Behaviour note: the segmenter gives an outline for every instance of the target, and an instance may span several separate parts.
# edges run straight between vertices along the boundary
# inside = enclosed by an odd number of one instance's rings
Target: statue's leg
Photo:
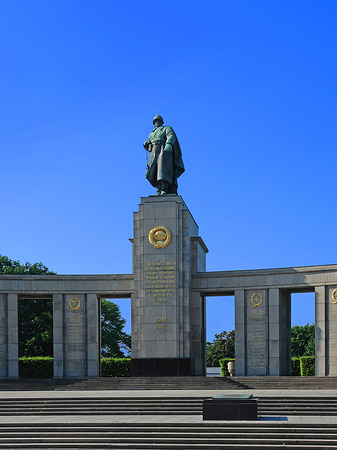
[[[158,183],[158,187],[160,191],[160,195],[166,195],[168,193],[169,187],[169,183],[165,180],[159,180]]]

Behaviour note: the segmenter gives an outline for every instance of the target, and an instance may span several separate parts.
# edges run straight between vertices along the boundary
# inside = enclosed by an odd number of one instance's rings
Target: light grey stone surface
[[[203,375],[204,346],[202,341],[204,337],[200,332],[203,304],[200,295],[191,296],[191,282],[192,272],[201,269],[205,270],[205,260],[204,255],[207,250],[202,241],[198,236],[198,228],[191,214],[180,196],[167,196],[163,197],[154,196],[140,199],[139,212],[134,214],[133,262],[134,286],[132,314],[132,358],[192,358],[195,374]],[[168,246],[164,248],[156,248],[149,242],[149,232],[157,226],[164,226],[170,231],[172,239]]]
[[[9,293],[7,297],[8,302],[7,303],[8,314],[7,323],[8,338],[7,351],[7,357],[8,377],[12,378],[16,378],[19,376],[18,359],[18,295],[14,293]]]

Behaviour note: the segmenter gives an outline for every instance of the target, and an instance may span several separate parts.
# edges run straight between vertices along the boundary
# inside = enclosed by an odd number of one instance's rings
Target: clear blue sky
[[[180,178],[179,191],[200,226],[200,233],[209,249],[207,270],[227,270],[311,265],[336,263],[336,184],[334,172],[336,167],[337,65],[337,1],[330,0],[322,2],[309,0],[181,2],[58,0],[0,0],[0,163],[1,189],[0,253],[21,261],[40,261],[58,273],[131,273],[132,212],[137,210],[140,197],[155,193],[145,178],[145,152],[141,146],[152,128],[152,119],[157,109],[177,132],[187,172]],[[212,329],[221,314],[212,311],[208,321],[210,335],[232,326],[226,320],[232,313],[223,312],[223,323]],[[293,322],[306,322],[306,306],[293,307]]]

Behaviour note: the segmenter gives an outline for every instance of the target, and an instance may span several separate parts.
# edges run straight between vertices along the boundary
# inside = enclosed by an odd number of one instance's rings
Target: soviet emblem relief
[[[76,311],[80,309],[81,304],[79,299],[75,297],[74,297],[69,300],[69,306],[71,311]]]
[[[151,244],[152,245],[156,248],[164,248],[168,246],[171,241],[171,234],[169,230],[165,227],[163,226],[160,226],[153,228],[149,233],[148,237]]]
[[[252,308],[253,307],[260,307],[262,306],[263,298],[261,294],[259,293],[254,293],[251,297]]]
[[[337,301],[337,289],[334,289],[332,292],[332,297],[333,303],[335,303],[336,305]]]

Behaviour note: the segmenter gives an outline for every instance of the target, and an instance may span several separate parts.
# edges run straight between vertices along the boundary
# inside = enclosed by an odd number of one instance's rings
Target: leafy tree
[[[228,332],[224,331],[219,334],[215,334],[213,342],[206,342],[206,351],[207,367],[219,367],[219,360],[225,358],[235,358],[235,330]],[[307,324],[303,326],[295,325],[291,327],[291,352],[293,357],[310,356],[315,356],[315,325],[307,323]]]
[[[20,261],[11,260],[6,256],[0,255],[0,274],[9,274],[32,275],[52,275],[56,273],[52,272],[40,262],[38,263],[31,264],[27,262],[21,266]]]
[[[131,336],[123,331],[126,321],[121,315],[118,305],[106,299],[101,299],[101,356],[105,358],[108,357],[125,357],[124,349],[128,357],[130,355],[131,347]]]
[[[207,367],[219,367],[220,365],[219,360],[223,358],[235,358],[235,330],[228,332],[224,331],[219,334],[215,334],[214,338],[213,343],[207,342],[206,347],[206,363]]]
[[[19,333],[19,355],[27,357],[34,356],[53,356],[53,324],[52,317],[53,305],[52,300],[38,299],[20,299],[18,307]],[[102,357],[124,357],[124,349],[129,356],[131,347],[131,336],[124,332],[123,329],[126,321],[121,316],[118,305],[110,301],[104,299],[101,300],[102,338]],[[37,263],[31,264],[27,262],[22,266],[19,261],[12,260],[5,256],[0,255],[0,274],[41,275],[54,275],[55,273],[51,271],[41,263]]]
[[[18,306],[19,338],[19,355],[27,357],[36,356],[53,356],[53,334],[52,311],[53,307],[52,300],[38,299],[20,299]],[[32,264],[27,262],[22,265],[19,261],[11,260],[6,256],[0,255],[0,274],[23,275],[51,275],[55,274],[40,262]]]
[[[19,356],[29,357],[38,356],[53,356],[53,320],[52,318],[53,304],[52,300],[42,299],[20,299],[18,304],[19,340]]]
[[[296,325],[292,326],[291,331],[291,351],[292,357],[311,356],[315,356],[315,325],[307,323],[307,324],[302,326]]]

